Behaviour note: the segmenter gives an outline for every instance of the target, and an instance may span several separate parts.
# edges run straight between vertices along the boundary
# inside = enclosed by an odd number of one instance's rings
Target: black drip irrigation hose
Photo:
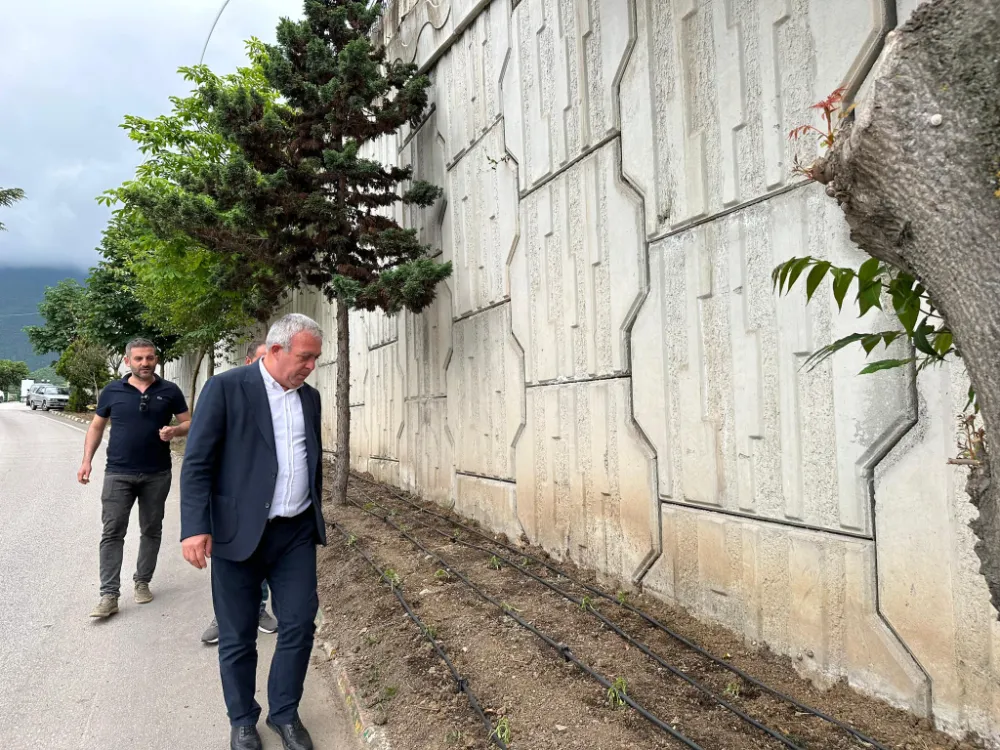
[[[702,683],[668,662],[651,650],[648,645],[635,639],[602,613],[593,607],[588,598],[579,599],[562,589],[506,557],[496,554],[494,550],[458,538],[455,533],[450,534],[440,528],[421,521],[414,521],[421,526],[458,545],[485,553],[534,580],[593,616],[609,629],[628,643],[656,662],[670,673],[701,693],[745,722],[776,740],[791,750],[805,750],[783,734],[761,723],[721,696]],[[352,504],[372,516],[384,520],[382,515],[366,508],[349,499]],[[374,502],[377,507],[390,513],[395,512]]]
[[[408,617],[413,621],[447,667],[455,684],[456,692],[464,693],[473,711],[478,715],[489,734],[490,741],[502,750],[509,750],[508,746],[500,737],[469,686],[468,680],[460,674],[450,659],[438,643],[430,634],[425,624],[414,612],[397,585],[387,579],[386,574],[371,557],[357,546],[358,538],[348,532],[336,522],[327,522],[327,525],[336,529],[345,537],[345,541],[379,574],[380,579],[389,582],[392,591],[404,609]]]
[[[556,641],[519,616],[509,607],[498,601],[453,567],[439,555],[430,549],[393,521],[389,516],[373,515],[393,528],[416,547],[433,559],[444,569],[460,580],[476,595],[499,609],[503,615],[510,618],[520,626],[533,634],[582,672],[598,682],[609,691],[609,695],[613,692],[618,700],[629,706],[645,719],[691,750],[705,750],[702,747],[651,713],[606,677],[578,658],[567,645]]]
[[[801,702],[759,680],[732,664],[715,656],[680,634],[670,629],[655,618],[630,604],[622,601],[602,590],[579,580],[547,561],[531,555],[520,549],[440,513],[425,508],[409,499],[393,488],[357,475],[352,475],[355,479],[384,490],[401,502],[426,515],[437,518],[451,525],[540,565],[598,597],[614,603],[642,619],[647,623],[708,660],[776,698],[789,704],[799,710],[837,727],[862,743],[878,750],[890,750],[886,746],[849,725]]]

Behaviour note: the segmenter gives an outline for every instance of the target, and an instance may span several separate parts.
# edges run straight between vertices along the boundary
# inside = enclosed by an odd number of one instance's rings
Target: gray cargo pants
[[[140,541],[136,571],[133,581],[150,583],[154,572],[161,540],[166,499],[171,485],[172,471],[151,474],[106,474],[102,494],[102,515],[103,529],[100,545],[100,595],[120,596],[120,575],[123,562],[124,542],[133,505],[138,500],[139,507]]]

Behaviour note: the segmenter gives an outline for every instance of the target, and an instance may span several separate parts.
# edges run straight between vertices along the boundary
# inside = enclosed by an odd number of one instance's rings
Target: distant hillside
[[[31,325],[39,325],[43,322],[37,312],[37,307],[42,298],[46,287],[53,286],[59,281],[66,278],[75,278],[82,283],[88,274],[76,268],[0,268],[0,359],[23,360],[33,369],[50,364],[55,355],[35,355],[22,328]]]

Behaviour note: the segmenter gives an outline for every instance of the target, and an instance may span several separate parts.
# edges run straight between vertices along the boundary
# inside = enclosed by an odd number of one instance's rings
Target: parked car
[[[29,390],[27,398],[27,404],[33,411],[39,408],[43,410],[58,409],[65,409],[69,399],[69,389],[51,384],[35,384]]]

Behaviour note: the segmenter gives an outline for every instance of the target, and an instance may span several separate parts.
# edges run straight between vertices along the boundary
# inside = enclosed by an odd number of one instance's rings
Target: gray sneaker
[[[105,619],[119,611],[118,602],[118,597],[111,595],[102,595],[98,604],[90,614],[90,618],[96,618]]]
[[[207,645],[217,644],[219,639],[219,628],[216,620],[214,617],[210,624],[201,637],[201,642]]]
[[[135,582],[134,597],[136,603],[141,604],[146,604],[153,601],[153,596],[150,590],[148,582]]]
[[[262,607],[259,615],[258,630],[263,633],[272,634],[276,632],[278,628],[278,624],[275,618]]]

